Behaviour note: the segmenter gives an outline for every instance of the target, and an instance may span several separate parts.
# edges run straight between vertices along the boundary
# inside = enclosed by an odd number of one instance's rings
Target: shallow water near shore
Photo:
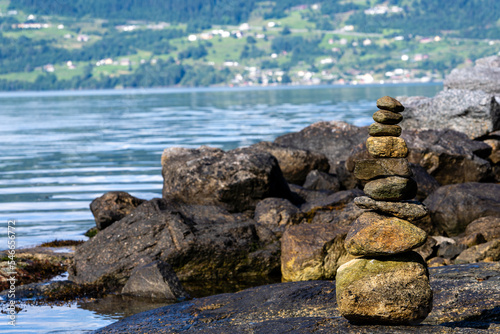
[[[85,240],[83,233],[94,225],[88,203],[105,192],[115,190],[126,191],[137,197],[148,199],[161,196],[162,182],[160,160],[163,149],[171,146],[194,147],[208,145],[228,149],[250,145],[263,140],[271,141],[282,134],[300,130],[314,122],[338,120],[360,126],[372,123],[371,115],[376,110],[375,99],[385,95],[433,96],[443,88],[440,84],[410,84],[404,85],[281,87],[248,89],[232,88],[186,89],[147,89],[111,91],[40,92],[0,93],[0,227],[0,249],[7,249],[7,220],[16,220],[16,247],[26,247],[57,239]],[[72,333],[84,332],[104,326],[122,317],[123,313],[111,310],[99,313],[75,303],[64,306],[31,306],[19,314],[18,333],[62,333],[71,329]],[[5,326],[7,315],[0,322],[0,331],[16,332]],[[235,284],[233,290],[241,289],[242,285]]]

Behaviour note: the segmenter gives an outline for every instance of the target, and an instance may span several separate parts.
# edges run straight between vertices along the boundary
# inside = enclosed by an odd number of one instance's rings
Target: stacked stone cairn
[[[373,159],[356,161],[354,173],[356,177],[366,183],[364,191],[367,196],[355,198],[355,205],[367,210],[354,222],[345,240],[345,248],[352,255],[359,257],[346,263],[338,268],[336,279],[336,290],[338,307],[341,314],[352,323],[361,324],[413,325],[423,321],[432,309],[432,291],[430,287],[428,269],[425,261],[420,255],[412,250],[425,243],[427,236],[426,232],[411,223],[427,215],[428,211],[423,204],[411,200],[416,196],[417,188],[407,159],[408,149],[404,139],[400,138],[402,128],[397,125],[403,118],[401,113],[404,109],[400,102],[390,97],[386,96],[377,100],[378,111],[372,117],[377,122],[369,126],[369,136],[365,145]]]

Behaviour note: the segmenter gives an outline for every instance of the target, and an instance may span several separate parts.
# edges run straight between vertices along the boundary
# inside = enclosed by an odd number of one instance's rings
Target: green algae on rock
[[[409,325],[417,324],[423,321],[431,311],[433,295],[429,282],[429,275],[425,262],[421,256],[414,252],[409,252],[390,256],[375,258],[360,258],[352,260],[339,267],[336,278],[337,282],[336,287],[337,302],[340,313],[352,323],[361,324],[376,324]]]

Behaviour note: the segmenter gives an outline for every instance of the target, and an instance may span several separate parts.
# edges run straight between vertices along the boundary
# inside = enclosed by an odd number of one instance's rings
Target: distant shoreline
[[[27,96],[96,96],[116,95],[139,95],[162,94],[196,92],[213,92],[236,91],[278,90],[308,89],[329,88],[338,88],[361,87],[365,88],[385,86],[435,86],[442,85],[444,81],[433,81],[431,82],[404,82],[396,83],[392,82],[388,83],[352,84],[330,84],[308,85],[270,85],[264,86],[260,85],[250,86],[239,86],[221,85],[206,87],[182,87],[178,86],[164,87],[129,88],[99,89],[73,89],[25,91],[21,90],[15,91],[0,91],[0,98],[18,97]]]

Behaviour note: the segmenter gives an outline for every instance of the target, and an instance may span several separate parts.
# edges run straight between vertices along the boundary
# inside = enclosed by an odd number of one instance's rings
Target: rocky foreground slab
[[[429,333],[500,333],[500,263],[476,263],[478,264],[457,265],[435,268],[430,268],[431,285],[434,292],[434,308],[423,324],[416,326],[354,326],[341,317],[337,309],[335,283],[331,281],[315,281],[282,283],[257,287],[230,294],[217,295],[176,304],[137,314],[99,330],[94,333],[261,333]]]

